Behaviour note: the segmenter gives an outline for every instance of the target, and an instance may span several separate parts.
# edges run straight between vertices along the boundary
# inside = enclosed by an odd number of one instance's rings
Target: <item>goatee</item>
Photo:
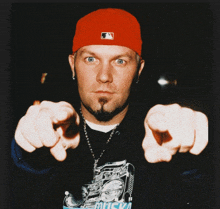
[[[123,110],[124,110],[124,108],[128,105],[128,101],[126,102],[121,106],[116,108],[115,110],[111,111],[107,111],[104,109],[104,105],[109,101],[106,98],[102,97],[103,98],[99,98],[99,103],[101,104],[101,108],[99,110],[95,110],[95,111],[90,108],[90,107],[86,105],[82,102],[83,106],[93,115],[94,115],[97,120],[101,122],[105,122],[109,121],[115,116]]]

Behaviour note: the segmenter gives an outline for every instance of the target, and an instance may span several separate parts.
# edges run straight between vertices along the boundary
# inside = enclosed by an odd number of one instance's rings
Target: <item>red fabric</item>
[[[116,9],[109,8],[105,9],[100,9],[90,13],[82,18],[77,22],[75,34],[73,41],[73,48],[72,46],[73,53],[77,51],[81,47],[89,45],[116,45],[128,47],[136,52],[141,56],[142,43],[141,36],[140,26],[137,20],[134,16],[122,9]],[[114,33],[114,39],[112,40],[105,39],[101,39],[101,32],[107,32]]]

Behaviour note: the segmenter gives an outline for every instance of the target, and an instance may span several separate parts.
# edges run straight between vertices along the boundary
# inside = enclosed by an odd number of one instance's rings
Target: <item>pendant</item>
[[[98,161],[98,159],[97,159],[95,160],[94,161],[93,174],[93,178],[95,175],[95,171],[97,167]]]
[[[97,158],[95,161],[94,159],[94,170],[97,168],[98,160]]]

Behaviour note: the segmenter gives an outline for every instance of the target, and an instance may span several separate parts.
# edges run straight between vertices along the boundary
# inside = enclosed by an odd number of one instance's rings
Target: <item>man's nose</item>
[[[100,82],[105,83],[110,82],[110,84],[113,80],[113,74],[112,76],[113,70],[113,66],[112,68],[111,63],[107,62],[104,62],[99,65],[97,71],[98,69],[96,80],[97,78],[97,82]]]

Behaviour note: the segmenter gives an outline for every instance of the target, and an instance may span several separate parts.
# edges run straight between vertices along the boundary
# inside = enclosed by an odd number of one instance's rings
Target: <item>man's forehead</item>
[[[81,55],[85,53],[87,53],[93,55],[99,54],[106,55],[122,56],[126,56],[131,57],[131,58],[136,56],[136,52],[131,49],[127,47],[115,45],[89,45],[81,48],[77,51],[77,55]]]

